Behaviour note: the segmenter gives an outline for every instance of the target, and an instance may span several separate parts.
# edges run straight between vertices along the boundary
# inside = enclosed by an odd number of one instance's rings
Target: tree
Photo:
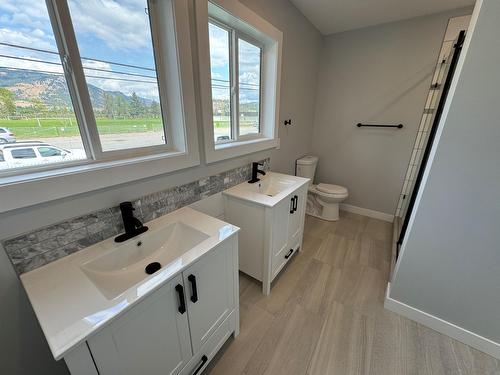
[[[0,88],[0,116],[5,117],[16,114],[16,107],[14,101],[13,93],[7,89],[5,88]]]
[[[114,107],[116,110],[116,114],[117,116],[122,118],[130,116],[129,115],[129,106],[125,99],[121,96],[116,96],[114,102]]]
[[[31,100],[32,104],[32,107],[34,111],[34,115],[37,116],[43,115],[46,114],[47,110],[47,107],[44,102],[40,99],[36,98]]]
[[[130,113],[131,117],[136,118],[141,116],[144,112],[144,106],[141,100],[138,95],[134,92],[133,92],[131,96],[130,107]]]
[[[154,118],[159,118],[160,116],[161,109],[159,103],[154,100],[153,100],[150,105],[149,108],[149,114]]]
[[[115,114],[115,103],[112,96],[108,93],[104,93],[104,106],[103,113],[104,111],[104,116],[108,118],[114,118]]]

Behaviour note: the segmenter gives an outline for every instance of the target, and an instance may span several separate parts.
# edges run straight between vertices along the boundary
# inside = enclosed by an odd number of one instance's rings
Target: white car
[[[0,144],[11,143],[15,143],[16,141],[15,134],[11,132],[8,128],[2,127],[0,127]]]
[[[69,150],[38,141],[26,141],[28,142],[23,142],[0,144],[0,170],[19,168],[23,167],[38,166],[50,163],[75,160],[81,160],[86,158],[85,150]]]

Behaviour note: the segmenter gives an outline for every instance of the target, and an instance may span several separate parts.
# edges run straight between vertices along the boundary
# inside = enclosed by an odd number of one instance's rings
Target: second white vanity
[[[72,375],[200,374],[231,334],[239,335],[238,261],[238,227],[185,207],[148,223],[149,231],[116,245],[112,238],[22,275],[21,279],[55,358],[65,360]],[[144,270],[157,261],[161,267],[148,275]]]
[[[239,250],[239,269],[243,272],[262,282],[263,293],[267,296],[270,292],[271,283],[291,258],[294,253],[299,250],[302,244],[306,204],[309,179],[305,178],[271,172],[268,172],[259,182],[251,183],[245,182],[223,192],[224,201],[225,219],[241,228]]]

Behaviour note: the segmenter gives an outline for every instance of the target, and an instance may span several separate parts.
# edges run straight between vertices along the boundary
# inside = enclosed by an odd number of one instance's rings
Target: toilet
[[[348,197],[348,192],[347,188],[337,185],[327,184],[325,183],[313,184],[315,173],[319,158],[315,156],[306,156],[296,160],[296,176],[310,178],[311,181],[308,190],[308,196],[307,200],[306,213],[324,220],[335,221],[339,219],[339,204]]]

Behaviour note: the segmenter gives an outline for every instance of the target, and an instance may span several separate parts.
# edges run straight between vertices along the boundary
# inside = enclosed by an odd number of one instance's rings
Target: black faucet
[[[134,208],[131,202],[123,202],[119,204],[122,216],[125,232],[115,238],[115,242],[123,242],[138,235],[147,231],[148,227],[143,225],[142,222],[133,215]]]
[[[263,163],[253,162],[252,165],[252,176],[251,180],[248,181],[248,183],[254,183],[260,181],[260,180],[257,176],[259,173],[263,175],[267,174],[266,173],[258,168],[260,166],[258,165],[263,166]]]

